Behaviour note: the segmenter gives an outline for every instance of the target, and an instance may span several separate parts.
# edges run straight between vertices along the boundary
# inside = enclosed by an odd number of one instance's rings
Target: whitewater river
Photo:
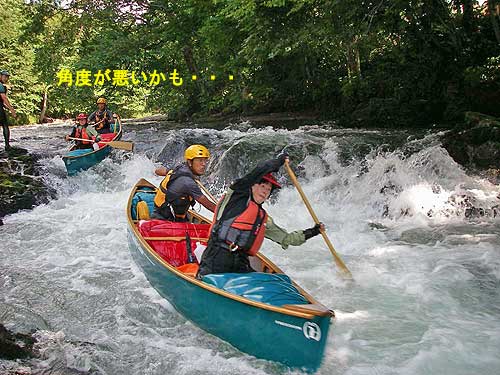
[[[332,243],[354,276],[355,283],[345,283],[336,271],[333,257],[319,236],[301,246],[282,251],[280,246],[266,240],[262,251],[317,299],[336,312],[328,339],[324,362],[318,373],[332,375],[391,374],[500,375],[500,217],[493,214],[500,188],[479,175],[468,174],[447,155],[435,133],[367,130],[343,130],[329,124],[304,125],[291,128],[253,127],[251,123],[228,124],[218,128],[173,129],[159,122],[125,123],[124,139],[136,142],[134,155],[119,150],[95,168],[68,179],[60,154],[68,147],[62,138],[70,130],[69,125],[43,125],[12,129],[13,144],[41,154],[42,178],[57,191],[57,197],[45,205],[5,217],[0,232],[0,321],[15,332],[36,331],[42,359],[31,361],[32,373],[49,374],[299,374],[279,365],[248,356],[190,323],[153,289],[132,259],[127,246],[125,207],[131,187],[140,177],[159,183],[153,172],[161,161],[170,167],[181,160],[184,147],[192,143],[207,144],[213,155],[204,183],[218,196],[228,182],[246,172],[255,161],[273,156],[287,145],[295,171],[319,218],[325,223]],[[280,181],[286,185],[266,208],[280,225],[290,230],[309,228],[313,222],[285,173],[281,173]],[[0,361],[0,373],[15,366],[14,362]],[[221,319],[231,320],[231,313]]]

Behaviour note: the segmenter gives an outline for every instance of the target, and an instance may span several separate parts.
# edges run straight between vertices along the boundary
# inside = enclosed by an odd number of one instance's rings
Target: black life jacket
[[[97,111],[95,113],[95,122],[97,123],[102,120],[104,120],[102,122],[97,125],[96,125],[95,129],[97,130],[101,130],[105,128],[110,130],[110,126],[111,118],[107,109],[105,109],[101,112]]]

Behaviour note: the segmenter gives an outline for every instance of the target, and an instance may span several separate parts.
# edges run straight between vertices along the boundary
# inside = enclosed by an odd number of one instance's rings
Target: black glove
[[[320,234],[320,229],[321,223],[318,223],[313,227],[303,230],[304,235],[306,240],[310,239],[311,238]]]
[[[277,157],[277,161],[278,159],[280,163],[280,166],[284,164],[285,163],[285,159],[290,156],[289,155],[284,149]]]
[[[285,160],[288,156],[288,154],[284,152],[282,152],[275,158],[267,160],[258,164],[256,167],[266,172],[262,174],[266,174],[270,172],[279,172],[280,168],[284,164]]]

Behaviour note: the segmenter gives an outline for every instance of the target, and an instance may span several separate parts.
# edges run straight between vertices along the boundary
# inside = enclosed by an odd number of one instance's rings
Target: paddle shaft
[[[72,137],[68,137],[68,139],[75,140],[77,140],[89,142],[95,142],[94,140],[90,139],[85,139]],[[104,141],[103,143],[105,143]]]
[[[99,121],[92,124],[89,124],[89,126],[93,126],[94,127],[98,125],[104,121],[105,121],[105,118],[103,118],[103,119]]]
[[[286,160],[284,165],[294,185],[299,193],[311,216],[316,224],[320,224],[319,220],[300,185],[293,171],[289,165],[288,159]],[[333,256],[336,263],[343,273],[346,276],[350,279],[352,279],[352,275],[340,257],[339,257],[334,248],[325,231],[320,229],[320,232],[324,240]]]
[[[98,143],[106,144],[112,147],[126,150],[131,151],[133,150],[133,142],[119,141],[99,141]],[[96,141],[86,139],[70,137],[68,137],[68,139],[75,140],[77,140],[89,142],[94,142]]]
[[[195,181],[198,185],[203,191],[207,197],[211,199],[212,203],[217,204],[217,200],[215,198],[208,190],[199,180],[195,179]]]

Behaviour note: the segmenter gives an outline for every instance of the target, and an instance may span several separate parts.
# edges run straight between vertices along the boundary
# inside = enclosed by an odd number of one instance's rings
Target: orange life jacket
[[[212,225],[213,232],[211,232],[217,241],[222,242],[228,245],[230,251],[240,250],[250,255],[255,255],[259,250],[264,239],[267,219],[268,217],[267,212],[259,205],[249,198],[246,209],[238,216],[222,220]],[[216,208],[213,218],[216,218],[220,203],[224,197],[223,197]]]
[[[92,139],[88,134],[86,130],[86,127],[82,127],[81,130],[77,125],[75,133],[75,138],[88,139],[88,141],[78,141],[81,142],[83,144],[90,144],[92,143]]]

